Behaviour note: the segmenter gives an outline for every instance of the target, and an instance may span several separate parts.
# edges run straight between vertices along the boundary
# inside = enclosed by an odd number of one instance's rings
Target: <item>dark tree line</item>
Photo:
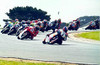
[[[5,14],[8,14],[6,15],[10,17],[9,18],[13,20],[17,18],[17,19],[22,20],[28,20],[39,19],[40,17],[41,20],[46,19],[49,21],[50,19],[50,15],[47,15],[47,12],[40,9],[34,8],[30,6],[25,6],[27,7],[13,7],[15,8],[8,10],[10,11]]]

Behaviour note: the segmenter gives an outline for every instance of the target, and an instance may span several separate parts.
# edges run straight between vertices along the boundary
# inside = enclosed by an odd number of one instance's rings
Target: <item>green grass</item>
[[[85,32],[77,35],[80,37],[83,37],[84,38],[96,40],[100,41],[100,31],[95,31],[91,32]]]
[[[45,63],[38,63],[26,62],[16,61],[12,61],[0,60],[0,65],[57,65],[57,64]]]

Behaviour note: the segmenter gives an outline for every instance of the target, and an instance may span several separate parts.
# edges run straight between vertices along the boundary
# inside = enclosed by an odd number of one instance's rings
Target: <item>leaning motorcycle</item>
[[[16,37],[17,36],[27,27],[29,26],[26,25],[22,25],[24,26],[19,27],[16,33]]]
[[[61,35],[56,32],[56,33],[51,34],[51,35],[47,35],[46,38],[41,42],[44,44],[51,44],[51,45],[56,43],[60,45],[62,45],[62,42],[64,39]],[[50,39],[49,41],[47,40]],[[52,36],[52,39],[51,37]]]
[[[91,26],[90,24],[89,26],[85,28],[85,30],[90,29],[91,30],[95,30],[96,28],[96,26]]]
[[[10,35],[15,34],[20,26],[20,25],[17,24],[15,25],[9,30],[8,35]]]
[[[13,25],[9,25],[9,24],[5,26],[4,27],[1,32],[3,34],[4,33],[8,33],[10,29],[12,26]]]
[[[31,34],[35,34],[34,31],[34,27],[28,27],[20,33],[17,38],[22,40],[25,39],[30,38],[31,40]]]

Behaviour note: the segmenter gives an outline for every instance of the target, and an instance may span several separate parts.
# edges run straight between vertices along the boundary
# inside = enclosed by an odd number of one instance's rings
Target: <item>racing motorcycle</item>
[[[48,31],[48,25],[46,21],[45,23],[41,23],[40,30],[41,32]]]
[[[16,37],[17,36],[27,27],[29,26],[27,24],[23,24],[25,25],[20,26],[17,31],[16,33]]]
[[[13,25],[9,25],[9,24],[5,26],[4,27],[2,31],[1,30],[2,35],[4,33],[8,33],[10,29],[12,26]]]
[[[71,23],[68,27],[68,30],[75,30],[76,26],[74,22],[73,24],[75,25],[73,27]]]
[[[15,25],[9,30],[8,35],[11,35],[17,32],[17,31],[20,26],[21,25],[17,24]]]
[[[60,45],[62,45],[62,42],[64,39],[60,34],[56,32],[56,33],[51,34],[47,34],[46,38],[41,42],[44,44],[51,44],[51,45],[56,43]],[[49,38],[49,42],[48,40]]]
[[[40,31],[43,32],[45,31],[45,27],[47,27],[42,23],[41,22]]]
[[[74,26],[71,24],[69,24],[68,29],[69,30],[76,30],[76,32],[79,28],[80,24],[79,22],[75,22],[74,24],[73,22]]]
[[[85,30],[90,29],[91,30],[95,30],[96,28],[96,26],[91,26],[90,24],[89,26],[85,28]]]
[[[25,39],[30,38],[32,40],[31,36],[34,35],[35,38],[35,36],[34,27],[30,26],[28,27],[19,34],[17,38],[22,40]]]

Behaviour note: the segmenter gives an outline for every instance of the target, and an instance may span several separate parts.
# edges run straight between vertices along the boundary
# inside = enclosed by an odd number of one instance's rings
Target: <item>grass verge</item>
[[[92,32],[86,32],[78,34],[79,37],[83,37],[84,38],[96,40],[100,41],[100,31],[94,31]]]
[[[12,61],[0,60],[0,65],[56,65],[56,64],[44,63],[36,63],[26,62],[16,61]]]
[[[56,64],[44,63],[37,63],[25,62],[16,61],[12,61],[0,60],[0,65],[58,65]]]
[[[0,65],[83,65],[83,64],[76,64],[76,63],[63,63],[63,62],[46,62],[46,61],[24,60],[24,59],[16,59],[16,58],[0,58]],[[85,64],[84,64],[85,65]]]

